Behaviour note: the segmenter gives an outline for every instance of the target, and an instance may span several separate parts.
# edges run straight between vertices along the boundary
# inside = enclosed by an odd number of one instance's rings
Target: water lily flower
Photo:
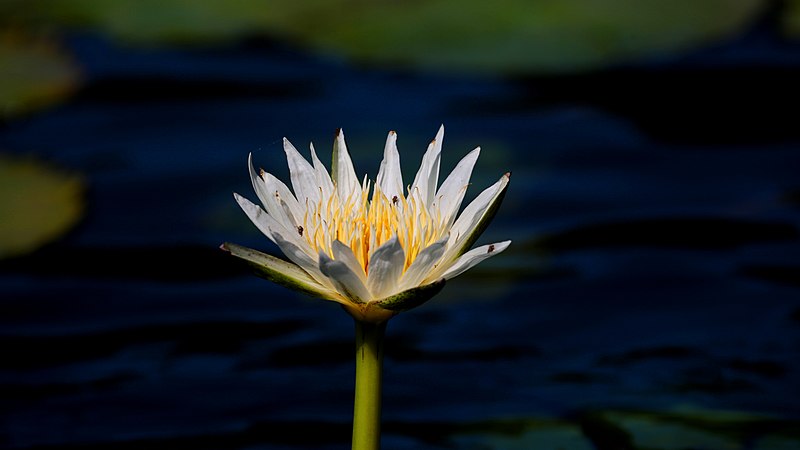
[[[249,263],[261,276],[293,289],[340,303],[358,321],[381,323],[395,314],[425,302],[442,289],[445,283],[484,260],[505,250],[511,241],[502,241],[470,249],[498,210],[511,176],[509,172],[482,192],[458,216],[480,148],[476,148],[465,156],[442,183],[438,184],[441,152],[444,130],[443,125],[428,147],[413,182],[404,189],[395,131],[388,132],[380,169],[374,182],[365,177],[359,182],[346,146],[343,131],[337,130],[330,173],[320,161],[311,144],[311,163],[304,158],[285,137],[282,144],[288,160],[292,189],[269,173],[255,170],[250,156],[248,163],[252,184],[261,204],[257,205],[236,193],[235,199],[256,227],[278,246],[289,261],[226,242],[221,248]]]

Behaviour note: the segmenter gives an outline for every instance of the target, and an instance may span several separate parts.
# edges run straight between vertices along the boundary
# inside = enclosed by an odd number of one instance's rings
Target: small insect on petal
[[[392,203],[396,205],[397,204],[399,200],[397,196],[395,194],[392,198]]]
[[[297,226],[297,230],[300,236],[303,236],[304,228],[301,226]]]
[[[490,244],[492,245],[489,245],[487,253],[490,253],[494,251],[495,249],[495,248],[494,244]],[[302,233],[301,234],[302,236]]]

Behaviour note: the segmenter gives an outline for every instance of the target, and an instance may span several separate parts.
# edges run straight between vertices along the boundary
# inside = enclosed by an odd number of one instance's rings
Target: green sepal
[[[372,302],[377,306],[383,309],[397,313],[409,310],[425,303],[442,290],[447,280],[443,278],[429,284],[409,289],[384,299]]]
[[[256,250],[230,243],[223,243],[219,248],[242,260],[253,269],[256,275],[285,287],[316,297],[328,299],[333,299],[333,293],[319,285],[308,273],[298,266],[292,263]]]

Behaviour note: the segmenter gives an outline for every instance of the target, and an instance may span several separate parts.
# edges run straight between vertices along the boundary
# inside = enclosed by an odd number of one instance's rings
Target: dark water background
[[[739,36],[677,56],[567,76],[478,77],[363,67],[264,39],[214,49],[179,50],[127,47],[94,33],[71,33],[66,43],[84,68],[85,86],[65,105],[0,125],[0,147],[22,154],[31,153],[84,174],[89,182],[87,217],[64,239],[33,254],[0,263],[0,447],[23,449],[170,448],[223,449],[348,448],[353,382],[352,321],[333,304],[303,297],[254,277],[216,249],[226,240],[277,254],[278,250],[252,226],[230,196],[235,191],[254,199],[245,167],[248,151],[267,170],[288,180],[280,139],[285,135],[301,149],[311,140],[327,158],[335,127],[344,127],[358,174],[376,174],[386,132],[397,129],[405,176],[408,180],[441,122],[447,126],[442,160],[445,174],[473,146],[483,146],[468,199],[509,170],[514,173],[505,203],[481,242],[513,239],[509,250],[450,283],[435,301],[392,320],[388,330],[384,409],[386,448],[800,448],[800,128],[798,124],[800,47],[778,38],[768,24],[757,24]]]

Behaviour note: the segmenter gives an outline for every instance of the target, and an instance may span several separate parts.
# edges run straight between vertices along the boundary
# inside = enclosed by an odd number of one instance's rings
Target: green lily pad
[[[604,418],[630,435],[636,448],[665,450],[693,448],[716,449],[737,449],[744,448],[746,442],[757,442],[763,445],[767,443],[787,443],[798,442],[800,435],[797,431],[797,422],[784,420],[762,415],[744,412],[694,409],[685,409],[671,412],[631,411],[609,411],[601,413]]]
[[[734,34],[750,23],[766,4],[766,0],[655,0],[644,2],[637,0],[538,0],[509,0],[489,3],[480,1],[434,0],[423,2],[366,2],[358,0],[322,1],[274,0],[270,2],[251,0],[210,0],[201,2],[188,0],[47,0],[29,1],[11,0],[14,16],[36,21],[95,28],[129,42],[151,42],[208,43],[260,34],[282,38],[319,51],[343,55],[355,61],[374,64],[386,64],[443,71],[465,71],[508,74],[575,71],[628,62],[645,56],[680,51]]]
[[[14,158],[0,154],[0,259],[33,251],[41,246],[58,238],[75,225],[82,215],[84,210],[83,193],[85,185],[79,176],[63,172],[30,159]]]
[[[0,119],[21,115],[58,103],[70,95],[77,87],[80,77],[78,68],[69,56],[59,49],[52,40],[28,37],[12,31],[0,31]]]
[[[800,448],[800,437],[768,436],[759,440],[758,440],[752,448],[754,450],[795,450]]]
[[[400,2],[347,2],[339,8],[310,16],[313,23],[296,20],[284,29],[293,36],[315,47],[343,53],[360,61],[401,64],[437,70],[461,70],[496,73],[560,72],[593,68],[632,60],[643,56],[686,49],[737,32],[753,18],[762,5],[762,0],[717,0],[700,2],[689,0],[663,0],[643,2],[636,0],[548,0],[533,2],[526,0],[510,0],[492,3],[451,0],[439,0],[415,4],[411,7]]]
[[[429,424],[439,437],[446,437],[446,441],[436,442],[442,445],[453,444],[459,448],[492,449],[575,449],[608,448],[637,450],[710,449],[717,450],[750,448],[765,449],[795,448],[800,439],[800,430],[796,419],[786,419],[741,411],[710,410],[686,407],[671,411],[625,410],[593,410],[578,412],[565,418],[524,417],[457,424]],[[426,437],[422,426],[409,427],[419,434],[415,437]]]
[[[783,25],[784,33],[790,37],[795,38],[800,38],[800,0],[784,0],[784,6]]]
[[[665,450],[693,448],[714,449],[729,449],[733,450],[741,448],[741,443],[732,437],[721,434],[716,434],[703,429],[680,423],[673,423],[652,415],[642,414],[614,414],[605,416],[626,431],[631,435],[636,448],[659,449]]]
[[[59,25],[75,28],[89,28],[101,31],[123,41],[144,44],[170,43],[175,44],[209,44],[234,39],[264,28],[271,18],[287,7],[279,2],[267,2],[251,0],[211,0],[207,1],[181,0],[26,0],[11,0],[4,8],[0,6],[0,11],[26,24],[43,25]]]
[[[525,450],[530,449],[553,450],[567,449],[572,450],[590,450],[596,447],[582,434],[580,427],[565,423],[550,423],[536,426],[517,435],[497,434],[462,435],[456,436],[453,440],[458,444],[458,448],[477,448],[513,450]]]

